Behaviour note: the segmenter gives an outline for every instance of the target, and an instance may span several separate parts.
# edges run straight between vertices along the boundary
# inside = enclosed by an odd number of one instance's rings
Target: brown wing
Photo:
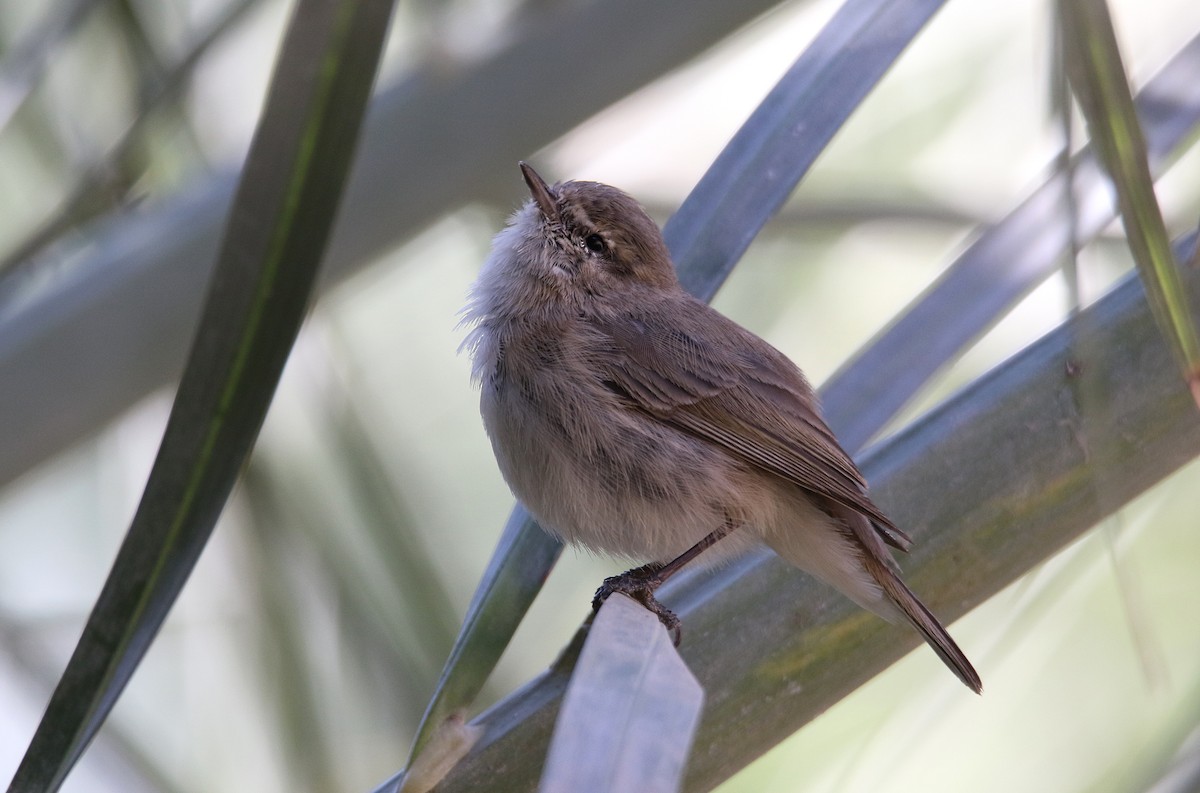
[[[818,413],[815,396],[801,373],[788,359],[764,341],[699,301],[672,297],[669,327],[662,317],[665,312],[639,311],[596,324],[613,345],[614,356],[604,356],[602,375],[610,386],[627,397],[631,406],[725,448],[744,459],[807,490],[866,516],[887,543],[906,551],[911,541],[868,499],[865,480]]]

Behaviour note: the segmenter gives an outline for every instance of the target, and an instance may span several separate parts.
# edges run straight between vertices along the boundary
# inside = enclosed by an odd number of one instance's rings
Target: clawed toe
[[[656,615],[672,637],[675,646],[679,646],[682,634],[681,622],[677,616],[657,600],[654,594],[663,581],[655,575],[663,568],[661,564],[653,563],[626,572],[620,575],[606,578],[595,594],[592,604],[594,610],[598,610],[605,600],[614,593],[620,593],[630,597],[644,606],[647,610]]]

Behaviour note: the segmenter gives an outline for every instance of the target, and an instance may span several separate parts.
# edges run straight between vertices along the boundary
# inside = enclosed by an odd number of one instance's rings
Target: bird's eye
[[[590,251],[595,254],[599,254],[604,252],[606,248],[606,243],[601,235],[593,233],[587,236],[583,241],[584,246]]]

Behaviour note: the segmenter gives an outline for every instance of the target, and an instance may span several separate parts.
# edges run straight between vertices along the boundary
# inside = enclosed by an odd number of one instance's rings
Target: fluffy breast
[[[480,408],[500,469],[513,492],[548,531],[593,550],[634,559],[668,561],[723,524],[728,513],[766,525],[768,516],[746,514],[742,505],[769,503],[770,499],[754,497],[763,484],[723,451],[628,406],[589,371],[583,356],[565,354],[585,347],[568,339],[569,330],[555,334],[539,333],[536,339],[508,338],[497,344],[495,360],[483,368]],[[722,542],[708,562],[743,549],[755,539],[740,531],[738,538]]]

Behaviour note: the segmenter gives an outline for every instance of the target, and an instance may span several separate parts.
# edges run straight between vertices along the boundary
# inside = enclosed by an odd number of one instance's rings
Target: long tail
[[[920,634],[946,665],[962,682],[978,694],[982,692],[982,681],[966,656],[938,620],[889,566],[868,555],[865,561],[869,571],[879,584],[887,596]]]

